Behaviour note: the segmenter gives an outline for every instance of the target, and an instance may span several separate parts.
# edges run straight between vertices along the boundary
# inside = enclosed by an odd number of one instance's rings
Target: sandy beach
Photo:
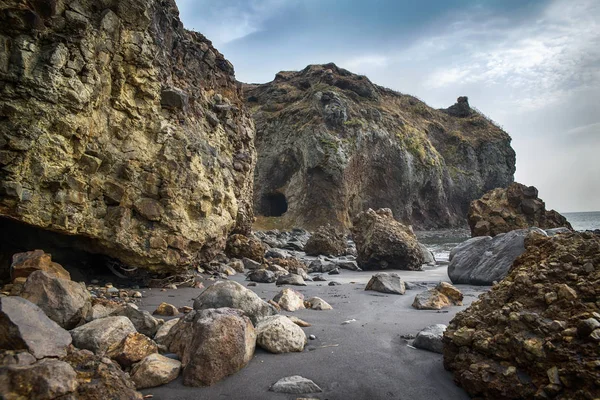
[[[343,270],[340,275],[325,275],[329,281],[334,280],[342,284],[338,286],[328,286],[328,282],[309,282],[307,287],[292,287],[308,297],[320,296],[335,308],[329,311],[300,310],[292,313],[282,312],[287,315],[294,315],[311,323],[312,327],[304,328],[306,335],[316,335],[316,340],[310,340],[302,353],[272,354],[258,348],[252,361],[241,371],[210,387],[196,388],[183,386],[180,378],[167,385],[142,391],[145,395],[152,394],[156,400],[237,399],[294,399],[304,397],[333,400],[340,399],[396,399],[425,400],[468,399],[467,394],[453,383],[451,374],[443,369],[441,355],[413,348],[403,335],[415,335],[426,326],[437,323],[447,324],[455,314],[469,305],[485,288],[463,285],[456,286],[465,294],[464,306],[435,311],[414,310],[411,306],[415,295],[424,289],[408,290],[405,295],[390,295],[363,290],[373,272],[369,271],[356,272]],[[191,306],[201,289],[182,288],[175,290],[146,289],[141,307],[151,312],[163,301],[179,306]],[[268,392],[269,387],[279,379],[290,375],[299,375],[311,379],[322,388],[323,392],[310,395],[290,395]],[[445,266],[418,271],[396,271],[405,281],[433,284],[443,281],[449,281]],[[270,284],[259,284],[251,289],[265,300],[270,299],[283,288]],[[242,273],[230,278],[246,285]],[[352,319],[357,321],[342,326],[342,322]],[[206,280],[205,285],[210,285],[214,281]]]

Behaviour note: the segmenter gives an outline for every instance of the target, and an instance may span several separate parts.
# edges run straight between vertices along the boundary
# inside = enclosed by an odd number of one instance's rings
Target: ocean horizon
[[[572,225],[574,229],[579,231],[600,229],[600,211],[590,211],[586,212],[568,212],[562,213]]]

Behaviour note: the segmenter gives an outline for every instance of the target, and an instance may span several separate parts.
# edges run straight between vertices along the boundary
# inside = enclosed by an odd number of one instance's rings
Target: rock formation
[[[196,261],[208,260],[223,247],[228,232],[248,232],[252,218],[252,177],[255,161],[253,122],[244,110],[232,65],[201,34],[184,30],[174,0],[31,1],[9,0],[0,4],[0,222],[3,231],[8,219],[53,232],[58,240],[71,240],[70,245],[116,258],[127,264],[162,272],[171,272]]]
[[[600,393],[600,373],[598,358],[600,338],[600,315],[598,311],[600,292],[600,237],[587,232],[562,234],[551,237],[534,235],[526,241],[526,252],[515,261],[508,276],[451,321],[444,335],[444,366],[454,373],[455,381],[474,397],[485,399],[596,399]]]
[[[538,190],[532,186],[526,186],[516,182],[511,184],[506,188],[497,188],[486,193],[481,199],[475,200],[470,204],[468,215],[468,222],[471,229],[472,236],[493,236],[513,230],[534,227],[545,229],[564,227],[573,229],[566,218],[554,210],[546,210],[544,201],[538,198]]]
[[[339,227],[349,227],[353,216],[368,208],[390,208],[398,219],[420,228],[445,227],[462,225],[470,202],[495,187],[504,187],[514,180],[515,158],[508,134],[470,107],[466,98],[460,98],[458,105],[446,110],[434,110],[416,98],[375,85],[363,76],[356,75],[333,64],[309,66],[298,72],[279,72],[272,82],[260,85],[245,85],[244,92],[246,102],[256,122],[258,159],[255,175],[255,210],[258,215],[282,216],[281,224],[312,229],[330,223]]]

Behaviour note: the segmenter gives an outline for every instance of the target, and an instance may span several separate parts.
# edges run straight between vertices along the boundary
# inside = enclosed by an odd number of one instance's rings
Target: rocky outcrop
[[[600,371],[598,367],[598,348],[600,341],[600,315],[598,311],[600,268],[600,238],[592,233],[568,233],[551,237],[535,236],[528,241],[527,251],[516,260],[508,276],[451,321],[444,335],[444,366],[454,373],[455,381],[474,397],[485,399],[594,399],[600,392]]]
[[[298,72],[279,72],[272,82],[260,85],[244,85],[244,96],[256,123],[258,159],[255,175],[255,210],[258,215],[280,216],[280,225],[313,229],[329,223],[338,227],[351,227],[351,217],[368,208],[390,208],[398,219],[420,228],[462,226],[470,202],[493,188],[506,186],[512,181],[515,170],[515,156],[509,135],[483,115],[470,107],[466,98],[459,98],[458,105],[446,110],[434,110],[416,98],[375,85],[364,76],[356,75],[333,64],[309,66]]]
[[[538,190],[532,186],[528,187],[519,183],[513,183],[506,188],[497,188],[488,192],[480,199],[473,201],[469,207],[468,220],[472,236],[493,236],[514,230],[535,227],[546,229],[564,227],[573,229],[565,217],[553,210],[546,210],[544,201],[538,198]]]
[[[0,210],[0,216],[43,229],[70,235],[72,244],[86,251],[106,254],[128,264],[161,272],[171,272],[196,262],[203,262],[224,248],[227,234],[233,231],[248,233],[252,219],[252,177],[255,161],[253,122],[244,110],[232,65],[201,34],[184,30],[174,0],[109,0],[98,2],[89,0],[38,2],[7,0],[0,5]]]
[[[343,255],[346,250],[346,244],[345,235],[330,225],[326,225],[318,228],[311,236],[304,247],[304,251],[309,255],[319,256],[317,255],[338,256]]]
[[[357,215],[353,222],[352,230],[358,254],[357,261],[359,266],[363,269],[387,269],[420,270],[424,261],[422,252],[415,235],[410,228],[395,220],[390,209],[380,209],[376,211],[370,209]]]

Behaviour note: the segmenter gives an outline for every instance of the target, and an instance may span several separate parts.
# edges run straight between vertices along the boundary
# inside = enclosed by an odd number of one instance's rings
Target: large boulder
[[[168,349],[180,357],[183,368],[183,383],[188,386],[209,386],[238,371],[247,365],[253,356],[256,344],[256,333],[251,321],[239,310],[228,308],[221,308],[217,309],[207,309],[191,312],[181,319],[171,330],[168,336]]]
[[[370,209],[357,215],[353,222],[352,230],[358,253],[357,262],[362,269],[374,270],[382,269],[421,270],[424,259],[418,242],[412,230],[394,219],[390,209],[380,209],[376,211]]]
[[[304,251],[309,255],[318,256],[316,255],[338,256],[343,255],[346,250],[347,244],[344,233],[330,225],[326,225],[318,228],[311,236],[304,247]]]
[[[232,232],[249,233],[252,220],[253,173],[256,156],[254,145],[254,125],[242,102],[241,91],[235,79],[233,67],[203,34],[183,29],[175,1],[80,1],[74,6],[71,2],[11,0],[0,2],[1,49],[0,74],[0,146],[2,169],[0,173],[0,224],[3,231],[9,218],[44,231],[45,238],[52,238],[56,247],[76,247],[87,252],[105,254],[126,264],[163,273],[177,272],[192,264],[207,261],[224,248],[227,236]],[[16,235],[6,235],[16,248],[35,236],[25,234],[24,225]]]
[[[55,359],[44,359],[32,364],[21,366],[12,365],[0,367],[0,398],[9,400],[12,399],[50,399],[61,398],[75,392],[78,385],[77,379],[77,375],[71,365],[66,362]]]
[[[364,290],[371,291],[375,291],[384,293],[404,295],[406,290],[404,282],[398,274],[392,273],[391,274],[385,273],[378,273],[373,275],[367,284]]]
[[[242,259],[247,258],[259,262],[263,261],[266,248],[260,240],[252,236],[247,236],[239,234],[234,234],[228,238],[226,246],[226,253],[229,257]]]
[[[494,237],[486,236],[474,237],[460,244],[450,252],[450,263],[448,267],[448,274],[452,282],[456,284],[491,285],[496,281],[502,280],[507,274],[516,258],[525,252],[525,239],[531,230],[526,229],[518,229]],[[545,236],[544,232],[540,230],[533,231]]]
[[[176,379],[179,375],[181,368],[181,362],[158,354],[151,354],[143,359],[142,361],[134,365],[131,372],[131,378],[135,384],[137,389],[144,389],[164,385]]]
[[[266,350],[273,353],[303,352],[307,339],[304,331],[287,317],[282,315],[277,315],[265,319],[258,323],[256,327],[257,339],[257,345]]]
[[[564,227],[572,230],[572,227],[565,217],[553,210],[546,210],[544,201],[538,198],[538,190],[532,186],[526,186],[516,182],[511,184],[506,188],[497,188],[486,193],[482,198],[473,201],[470,205],[468,213],[468,220],[472,236],[494,236],[514,230],[535,227],[546,229]]]
[[[214,284],[206,289],[194,300],[193,307],[196,310],[203,310],[213,308],[234,308],[243,311],[250,319],[255,324],[263,318],[277,314],[277,310],[262,299],[255,293],[236,282],[230,281],[223,281]]]
[[[32,273],[36,271],[44,271],[53,276],[64,279],[70,280],[70,274],[59,263],[52,262],[50,254],[46,253],[42,250],[28,251],[30,252],[18,253],[13,255],[10,269],[11,279],[22,278],[27,278]]]
[[[48,317],[38,306],[20,297],[0,297],[0,348],[8,350],[26,350],[39,359],[47,357],[61,357],[67,354],[67,349],[72,341],[71,335]]]
[[[46,272],[41,271],[36,271],[29,275],[20,296],[39,306],[46,314],[51,319],[67,330],[75,327],[89,318],[92,311],[91,295],[86,289],[84,284],[71,281],[56,277]]]
[[[532,238],[525,253],[518,258],[507,276],[468,308],[454,317],[444,334],[444,366],[454,374],[455,381],[474,397],[485,399],[596,399],[600,391],[600,370],[598,366],[598,352],[600,341],[600,316],[597,302],[600,297],[600,237],[589,233],[573,233],[547,237],[540,235]]]
[[[132,323],[127,317],[121,316],[114,316],[101,319],[95,320],[84,325],[78,327],[70,331],[73,343],[77,348],[90,350],[99,355],[104,355],[112,348],[120,344],[129,334],[136,333],[136,329]]]

